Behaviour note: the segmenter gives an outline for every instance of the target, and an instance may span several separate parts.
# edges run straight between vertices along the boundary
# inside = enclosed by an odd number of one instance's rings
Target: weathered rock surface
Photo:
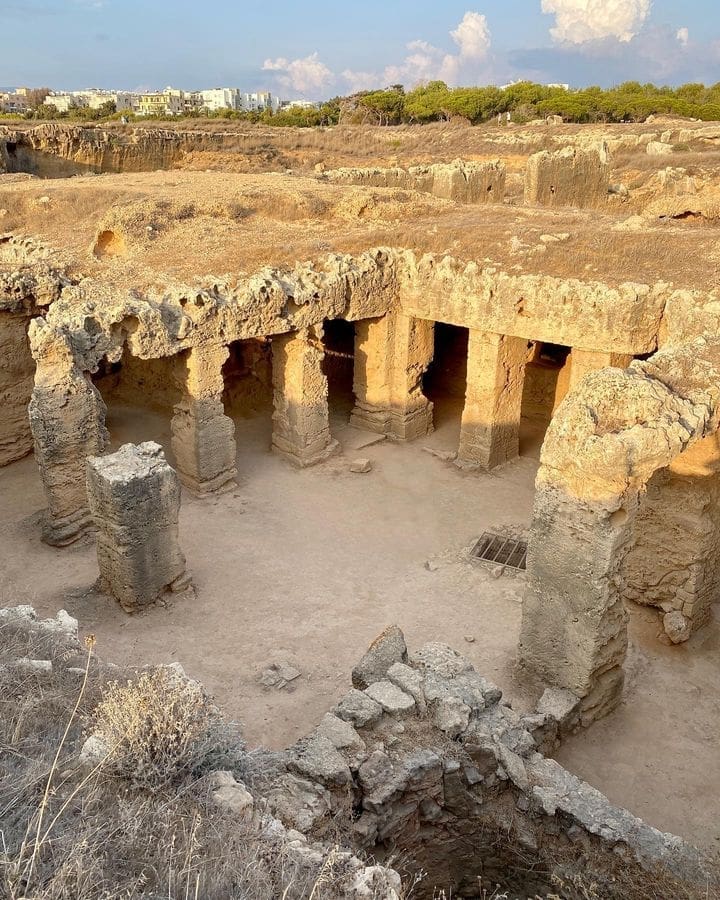
[[[126,611],[134,611],[150,604],[175,585],[187,587],[190,582],[185,570],[185,559],[180,549],[178,532],[180,503],[180,486],[177,474],[166,462],[162,449],[158,444],[147,442],[139,445],[126,444],[115,453],[102,457],[90,457],[87,464],[87,488],[90,507],[97,530],[97,550],[101,584],[105,590],[117,598]]]
[[[606,202],[610,180],[610,169],[608,148],[603,144],[599,149],[589,150],[570,147],[554,152],[542,151],[531,156],[528,161],[525,176],[525,203],[561,207],[565,206],[582,207],[600,206]]]

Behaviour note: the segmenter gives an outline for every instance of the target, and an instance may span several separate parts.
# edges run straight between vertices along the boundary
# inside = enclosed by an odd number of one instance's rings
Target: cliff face
[[[0,128],[0,172],[25,172],[47,178],[67,177],[85,172],[103,173],[138,172],[172,168],[182,157],[184,153],[194,150],[223,150],[226,136],[221,134],[132,129],[125,131],[92,127],[44,124],[31,128]]]

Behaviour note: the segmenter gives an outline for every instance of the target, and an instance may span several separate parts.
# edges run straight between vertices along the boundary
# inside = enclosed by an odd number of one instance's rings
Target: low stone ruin
[[[546,691],[534,713],[519,714],[503,698],[500,690],[474,670],[471,662],[443,643],[430,643],[409,654],[400,628],[390,627],[375,641],[352,673],[353,687],[326,716],[314,732],[291,748],[266,796],[272,811],[287,826],[317,837],[328,837],[340,823],[353,846],[399,868],[408,882],[421,871],[427,873],[412,896],[433,898],[441,887],[449,896],[484,897],[478,886],[499,885],[514,896],[545,896],[560,873],[569,880],[579,875],[599,887],[598,897],[625,897],[610,875],[609,855],[638,883],[657,866],[669,869],[679,878],[704,883],[704,863],[699,852],[676,837],[650,827],[545,756],[577,721],[575,699],[565,691]]]
[[[554,152],[542,151],[529,157],[526,167],[524,197],[526,204],[556,207],[590,207],[603,205],[607,199],[611,172],[609,152],[603,143],[598,149],[592,150],[570,147]]]
[[[628,896],[689,896],[697,885],[709,896],[716,886],[708,858],[681,839],[652,828],[546,757],[574,722],[565,691],[547,691],[533,713],[522,714],[513,709],[497,687],[477,673],[468,660],[445,644],[429,643],[409,653],[402,631],[393,625],[377,638],[352,672],[353,688],[325,715],[316,730],[285,752],[241,751],[242,772],[218,768],[203,775],[208,805],[204,815],[221,817],[287,861],[288,898],[293,898],[293,872],[334,873],[337,900],[398,900],[409,893],[420,900],[444,896],[482,898],[495,889],[518,897],[539,896],[596,897],[619,900]],[[77,621],[61,610],[55,619],[40,620],[28,606],[0,610],[0,628],[18,649],[4,652],[1,665],[30,673],[38,684],[65,684],[70,693],[76,691],[88,664],[95,679],[117,678],[117,669],[81,647]],[[91,732],[65,762],[96,772],[112,752],[101,733]],[[203,690],[174,663],[169,669],[192,695]]]
[[[405,168],[342,168],[324,172],[321,177],[337,184],[395,188],[420,191],[440,198],[468,204],[475,204],[492,202],[498,203],[504,200],[506,174],[505,165],[500,160],[478,163],[458,159],[448,164],[443,163]]]
[[[137,611],[155,601],[167,591],[178,592],[189,588],[190,580],[179,544],[178,528],[180,507],[180,484],[177,473],[167,464],[161,446],[151,441],[137,445],[127,444],[111,455],[90,457],[87,462],[87,494],[92,517],[97,530],[96,538],[101,587],[117,599],[127,612]]]

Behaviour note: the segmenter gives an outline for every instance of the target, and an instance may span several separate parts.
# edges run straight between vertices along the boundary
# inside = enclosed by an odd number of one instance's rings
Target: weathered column
[[[474,330],[469,331],[466,398],[462,417],[460,441],[456,463],[461,467],[490,469],[518,456],[519,449],[519,433],[523,387],[527,354],[527,343],[525,339]]]
[[[38,464],[48,505],[43,524],[42,539],[53,546],[63,546],[79,538],[92,524],[85,487],[85,461],[88,456],[102,453],[107,446],[108,436],[105,427],[105,406],[99,393],[85,375],[77,367],[66,335],[56,331],[39,318],[32,323],[29,330],[31,347],[37,366],[29,413],[36,460]]]
[[[168,590],[175,592],[186,589],[191,583],[185,569],[185,559],[179,545],[180,482],[176,472],[167,464],[161,446],[151,441],[139,445],[127,444],[114,453],[103,457],[92,457],[87,460],[86,471],[88,501],[97,530],[97,555],[102,588],[119,600],[124,610],[131,612],[152,603]]]
[[[349,422],[353,425],[400,440],[411,440],[433,431],[432,405],[422,393],[422,377],[433,356],[433,335],[434,323],[393,312],[378,319],[363,320],[356,322],[354,389],[356,403]]]
[[[272,338],[273,384],[274,411],[273,418],[272,447],[295,464],[303,467],[312,465],[325,459],[337,449],[338,443],[330,435],[328,407],[328,383],[322,369],[324,354],[321,341],[312,328],[303,331],[280,335]]]
[[[551,482],[552,474],[542,467],[538,476],[527,566],[528,582],[524,599],[519,654],[521,664],[545,683],[569,690],[581,699],[582,724],[586,725],[611,711],[620,700],[624,679],[622,666],[627,648],[627,614],[618,585],[622,561],[632,542],[632,518],[637,507],[637,496],[627,496],[625,508],[612,513],[603,505],[578,498]]]
[[[181,481],[196,494],[203,495],[232,488],[236,483],[236,451],[234,422],[225,415],[222,397],[224,389],[222,367],[229,354],[227,345],[193,348],[188,351],[185,361],[185,392],[183,398],[174,407],[175,414],[171,423],[172,447]]]
[[[570,373],[569,390],[573,390],[588,372],[595,371],[607,367],[626,368],[633,359],[632,355],[602,351],[584,350],[577,348],[573,348],[570,357]]]

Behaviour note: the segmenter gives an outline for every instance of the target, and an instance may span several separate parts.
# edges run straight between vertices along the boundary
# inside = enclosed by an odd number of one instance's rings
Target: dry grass
[[[9,663],[0,669],[0,894],[6,900],[192,900],[302,900],[332,900],[338,896],[337,881],[344,874],[342,861],[333,852],[313,868],[300,867],[283,842],[266,836],[258,825],[221,813],[210,804],[205,770],[218,768],[241,770],[247,758],[238,744],[232,744],[219,716],[199,689],[191,686],[169,669],[151,670],[123,683],[108,683],[89,646],[83,668],[67,671],[58,659],[51,673],[14,664],[18,657],[49,658],[48,649],[7,625],[0,630],[1,661]],[[111,742],[108,760],[82,764],[77,757],[87,730],[98,727]]]

